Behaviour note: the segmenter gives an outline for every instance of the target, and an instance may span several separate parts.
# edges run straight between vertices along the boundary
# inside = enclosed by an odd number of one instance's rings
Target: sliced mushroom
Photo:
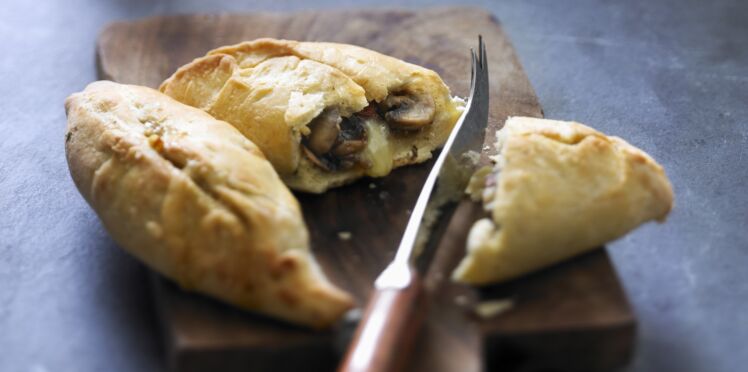
[[[363,118],[362,118],[357,114],[347,118],[345,118],[340,125],[341,130],[340,135],[340,140],[365,140],[366,136],[366,131]]]
[[[310,134],[306,139],[306,146],[316,155],[321,155],[329,152],[335,144],[340,132],[340,124],[342,120],[338,111],[336,108],[330,108],[325,110],[313,120],[308,126],[310,130]]]
[[[344,119],[340,126],[341,130],[336,143],[332,150],[332,154],[340,158],[348,156],[362,151],[366,146],[366,130],[364,126],[364,120],[357,115],[352,116],[352,117]]]
[[[371,166],[370,162],[362,157],[357,153],[344,157],[338,158],[339,160],[338,168],[346,170],[355,167],[363,168],[367,168]]]
[[[309,149],[305,146],[301,146],[302,151],[307,158],[315,165],[327,171],[332,171],[334,165],[326,159],[318,157]]]
[[[384,117],[390,126],[394,128],[408,130],[414,130],[419,129],[429,124],[433,121],[435,114],[435,106],[432,98],[427,95],[417,95],[409,94],[403,95],[391,94],[382,102],[382,107],[385,111]]]
[[[341,159],[339,164],[340,168],[346,170],[351,168],[356,165],[355,159]]]
[[[360,152],[366,147],[366,140],[346,140],[341,142],[332,149],[332,154],[338,157],[343,157]]]
[[[364,119],[358,115],[354,115],[348,118],[341,118],[336,109],[328,109],[318,116],[309,126],[311,133],[305,138],[301,146],[304,154],[314,164],[325,171],[332,171],[349,169],[355,166],[367,167],[367,163],[358,155],[367,147],[367,136]]]

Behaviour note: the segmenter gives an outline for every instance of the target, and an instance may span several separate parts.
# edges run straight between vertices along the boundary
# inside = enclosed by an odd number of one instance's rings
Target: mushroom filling
[[[302,138],[302,152],[312,163],[326,171],[348,170],[354,167],[371,168],[371,161],[362,156],[362,151],[366,149],[368,140],[367,128],[367,121],[373,121],[368,124],[383,125],[385,121],[387,126],[400,132],[411,132],[419,130],[427,126],[433,122],[435,115],[435,107],[433,99],[427,95],[419,95],[400,92],[391,94],[378,104],[373,103],[357,113],[347,118],[341,117],[337,108],[327,108],[308,124],[309,134]]]
[[[344,170],[359,166],[366,167],[366,160],[360,157],[359,153],[366,148],[367,138],[363,120],[358,115],[354,115],[349,118],[342,118],[336,108],[327,108],[308,125],[310,133],[302,139],[302,149],[305,155],[317,166],[328,171]]]
[[[402,93],[393,93],[386,98],[380,105],[380,112],[390,127],[394,129],[411,130],[418,130],[432,123],[435,115],[435,107],[433,98],[427,95],[421,95]]]

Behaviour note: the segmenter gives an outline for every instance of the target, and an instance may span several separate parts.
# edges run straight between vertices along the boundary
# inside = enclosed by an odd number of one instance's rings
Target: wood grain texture
[[[597,370],[622,365],[632,351],[635,320],[606,252],[600,250],[533,275],[498,286],[477,290],[444,281],[461,257],[468,228],[480,213],[478,206],[467,202],[460,204],[424,282],[432,302],[409,369],[423,371],[531,370],[538,367],[565,370]],[[216,47],[262,37],[343,42],[364,46],[438,71],[456,95],[466,96],[469,85],[469,48],[477,45],[477,34],[482,34],[487,44],[491,85],[491,105],[486,143],[493,143],[493,135],[509,115],[543,116],[540,105],[510,43],[495,18],[483,10],[467,8],[439,8],[415,12],[400,10],[307,12],[292,14],[269,13],[171,16],[110,24],[100,35],[96,56],[101,79],[156,87],[178,67]],[[162,279],[154,278],[154,293],[164,332],[168,362],[174,371],[239,370],[333,370],[340,357],[346,326],[324,333],[313,332],[240,311],[198,295],[185,293]],[[388,178],[374,180],[366,179],[321,195],[298,194],[312,238],[312,249],[330,279],[351,292],[361,306],[366,302],[374,279],[392,257],[408,218],[409,207],[413,205],[432,162],[396,170]],[[489,320],[471,315],[474,303],[492,299],[512,299],[513,308]],[[339,240],[338,232],[352,232],[352,240]]]

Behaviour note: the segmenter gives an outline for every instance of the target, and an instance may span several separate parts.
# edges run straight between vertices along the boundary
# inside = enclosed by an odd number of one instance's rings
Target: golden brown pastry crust
[[[112,236],[122,247],[161,273],[175,280],[183,287],[211,295],[238,306],[296,323],[314,327],[327,327],[352,305],[351,298],[326,280],[308,249],[308,235],[298,203],[256,146],[229,124],[216,120],[202,111],[180,103],[152,89],[101,81],[89,85],[84,92],[72,95],[66,102],[68,121],[66,152],[71,175],[81,193],[97,213]]]
[[[475,223],[468,237],[468,253],[452,276],[459,281],[474,284],[495,283],[516,277],[600,246],[623,235],[643,223],[652,220],[664,221],[673,204],[672,188],[661,166],[645,153],[617,137],[609,137],[579,123],[520,117],[508,118],[503,129],[497,133],[499,154],[495,158],[498,172],[496,187],[487,189],[484,194],[486,206],[492,216]]]
[[[421,162],[430,158],[432,150],[443,144],[461,112],[462,105],[451,97],[449,90],[435,72],[361,47],[332,43],[303,42],[269,39],[259,39],[254,41],[218,48],[182,67],[160,86],[161,91],[184,103],[203,109],[219,119],[228,121],[259,146],[290,187],[303,191],[318,192],[349,182],[365,175],[382,176],[360,168],[327,172],[316,167],[299,152],[299,142],[308,129],[306,125],[326,107],[337,107],[344,117],[362,110],[371,102],[382,102],[390,93],[405,92],[429,95],[433,100],[436,114],[431,125],[417,132],[389,137],[393,167]]]

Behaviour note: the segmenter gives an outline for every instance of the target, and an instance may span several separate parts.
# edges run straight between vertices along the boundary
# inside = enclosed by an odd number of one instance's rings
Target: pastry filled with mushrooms
[[[471,181],[467,191],[477,200],[481,200],[489,216],[478,221],[472,226],[467,242],[467,253],[453,274],[453,278],[462,282],[480,285],[505,281],[542,268],[598,247],[622,236],[641,224],[652,220],[663,221],[671,210],[673,202],[672,187],[661,166],[647,154],[618,137],[610,137],[579,123],[513,116],[497,134],[495,167],[478,170]]]
[[[260,148],[287,184],[297,190],[319,193],[364,176],[379,177],[387,175],[393,168],[424,161],[431,157],[431,152],[443,144],[462,111],[463,102],[451,96],[448,88],[436,72],[354,45],[267,39],[259,40],[218,48],[182,67],[161,85],[160,90],[179,101],[201,109],[233,125]]]
[[[150,88],[101,81],[91,84],[83,92],[70,95],[65,104],[68,122],[65,146],[70,173],[80,192],[96,212],[107,230],[122,247],[160,273],[174,280],[184,288],[207,294],[240,307],[294,323],[319,328],[331,325],[353,304],[350,296],[329,282],[316,263],[309,249],[309,235],[303,220],[299,204],[257,147],[229,124],[215,119],[201,110],[182,104]]]

